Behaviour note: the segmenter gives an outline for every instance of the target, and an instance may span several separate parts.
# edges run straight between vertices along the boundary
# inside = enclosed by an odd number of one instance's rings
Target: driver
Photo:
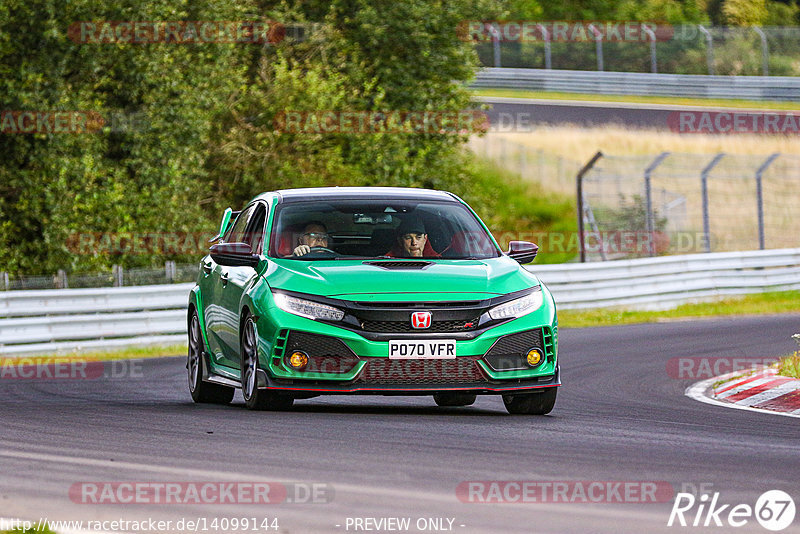
[[[328,247],[329,236],[326,227],[322,222],[316,221],[312,221],[305,226],[303,233],[300,237],[298,246],[293,251],[293,256],[302,256],[308,254],[312,248],[320,247],[324,248]]]

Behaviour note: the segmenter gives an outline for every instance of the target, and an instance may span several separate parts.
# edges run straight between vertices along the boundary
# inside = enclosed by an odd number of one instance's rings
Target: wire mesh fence
[[[796,247],[800,246],[800,157],[783,154],[748,156],[661,153],[657,155],[624,157],[604,156],[582,177],[584,233],[591,239],[585,245],[588,260],[611,258]],[[615,249],[613,240],[631,240],[627,247]]]
[[[664,27],[654,24],[655,34],[652,40],[644,33],[637,33],[634,39],[601,39],[599,45],[591,33],[581,26],[572,25],[560,36],[552,31],[510,32],[503,25],[499,25],[499,39],[493,42],[491,31],[483,32],[481,41],[476,44],[476,50],[483,66],[495,66],[525,68],[545,68],[575,70],[599,70],[629,72],[654,72],[680,74],[751,75],[800,76],[800,27],[707,27],[693,24]]]
[[[636,156],[603,155],[588,171],[582,179],[583,215],[583,247],[587,261],[640,257],[657,255],[800,247],[800,156],[785,154],[752,155],[661,153]],[[548,190],[576,197],[576,177],[584,163],[550,154],[503,137],[489,136],[471,138],[468,146],[477,155],[494,161],[498,166],[516,173],[524,179],[541,183]]]

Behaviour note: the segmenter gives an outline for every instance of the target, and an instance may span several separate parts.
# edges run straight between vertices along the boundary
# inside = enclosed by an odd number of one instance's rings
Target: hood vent
[[[366,261],[362,264],[370,265],[389,270],[420,270],[434,264],[433,262],[416,260],[379,260],[377,261]]]

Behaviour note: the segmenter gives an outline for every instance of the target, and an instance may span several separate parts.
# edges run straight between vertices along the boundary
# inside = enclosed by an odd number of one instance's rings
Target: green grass
[[[538,234],[574,235],[577,231],[575,212],[575,202],[572,196],[548,190],[541,183],[525,181],[516,173],[503,169],[490,160],[474,157],[469,168],[463,190],[456,192],[474,208],[489,228],[501,247],[506,250],[510,240],[535,241]],[[562,263],[573,259],[578,254],[577,241],[572,249],[565,246],[563,251],[544,252],[536,258],[536,263]]]
[[[662,322],[669,320],[687,320],[696,318],[744,315],[774,314],[792,312],[800,312],[800,291],[788,291],[786,292],[770,292],[700,303],[685,304],[671,310],[659,311],[639,311],[616,308],[610,308],[587,310],[558,310],[559,324],[562,327],[583,327],[606,326],[625,324]]]
[[[476,89],[472,91],[475,96],[496,97],[509,97],[539,99],[562,100],[595,101],[652,104],[664,104],[694,106],[704,106],[738,108],[745,108],[794,111],[800,106],[797,102],[769,101],[755,101],[731,99],[716,99],[646,96],[618,95],[609,95],[574,93],[554,92],[506,89]]]
[[[12,530],[0,531],[0,534],[57,534],[56,532],[49,529],[49,527],[44,527],[40,530],[33,528],[27,529],[17,528]]]
[[[36,355],[24,356],[24,358],[67,358],[79,360],[94,361],[101,361],[127,359],[133,359],[156,358],[170,356],[185,355],[187,352],[187,344],[175,344],[173,345],[158,345],[139,347],[131,347],[111,350],[84,352],[52,353],[44,353]]]
[[[778,363],[778,374],[784,376],[796,378],[800,379],[800,351],[796,351],[794,354],[784,357]]]

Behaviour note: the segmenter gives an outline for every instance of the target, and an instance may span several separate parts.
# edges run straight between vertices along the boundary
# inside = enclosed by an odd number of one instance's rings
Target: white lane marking
[[[621,109],[633,109],[675,111],[711,111],[753,113],[786,113],[787,110],[748,108],[741,108],[671,104],[641,103],[588,100],[547,99],[510,97],[473,96],[472,100],[484,103],[517,104],[524,104],[547,105],[573,107],[587,107]]]
[[[714,377],[696,383],[688,387],[685,391],[686,396],[695,400],[701,402],[718,406],[767,414],[800,418],[800,410],[791,413],[768,410],[721,401],[706,396],[705,392],[717,381],[724,378],[729,375],[724,375],[721,377]]]
[[[747,383],[743,385],[732,388],[728,390],[721,394],[716,395],[716,397],[722,399],[727,398],[731,396],[754,388],[767,383],[774,380],[774,377],[769,377],[765,378],[761,378]]]
[[[767,401],[771,400],[783,395],[800,389],[800,380],[792,380],[790,381],[765,391],[737,401],[736,404],[750,405],[751,406]]]

